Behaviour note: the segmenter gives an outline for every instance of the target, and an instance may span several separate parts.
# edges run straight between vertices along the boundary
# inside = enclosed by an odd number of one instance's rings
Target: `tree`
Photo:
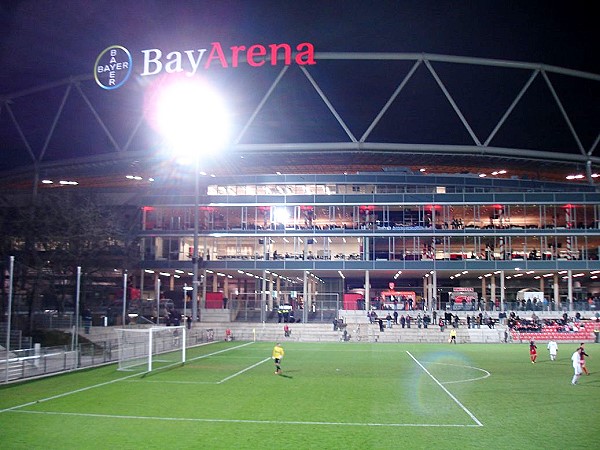
[[[74,295],[76,270],[78,266],[82,267],[81,300],[85,304],[86,294],[91,291],[93,279],[110,277],[115,268],[130,269],[135,266],[139,254],[136,229],[140,225],[136,207],[105,206],[99,198],[86,192],[70,191],[63,189],[49,189],[39,192],[32,206],[18,209],[9,217],[5,217],[5,228],[11,230],[12,249],[20,265],[19,278],[20,286],[27,294],[27,301],[31,329],[33,324],[33,313],[43,306],[64,310],[68,295]]]

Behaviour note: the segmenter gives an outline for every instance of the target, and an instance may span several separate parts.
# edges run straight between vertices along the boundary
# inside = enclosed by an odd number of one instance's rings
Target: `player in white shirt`
[[[550,358],[551,361],[555,361],[556,359],[558,349],[558,345],[554,340],[550,340],[552,341],[549,341],[547,347],[549,352]]]
[[[574,375],[572,379],[572,385],[576,385],[579,378],[582,372],[581,365],[580,347],[573,354],[571,358],[573,367],[574,369]]]

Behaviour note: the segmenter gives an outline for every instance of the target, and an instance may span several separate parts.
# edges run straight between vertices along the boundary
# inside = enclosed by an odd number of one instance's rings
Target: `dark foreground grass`
[[[578,449],[597,448],[600,435],[600,372],[595,373],[597,348],[589,346],[591,376],[581,378],[579,386],[571,386],[573,344],[561,344],[558,361],[551,362],[543,351],[537,365],[529,362],[527,345],[326,344],[285,343],[284,375],[275,375],[270,355],[273,343],[221,342],[189,350],[187,364],[144,375],[117,371],[114,365],[1,388],[0,392],[0,447],[8,449],[134,449],[138,448],[275,449],[468,448],[508,449]]]

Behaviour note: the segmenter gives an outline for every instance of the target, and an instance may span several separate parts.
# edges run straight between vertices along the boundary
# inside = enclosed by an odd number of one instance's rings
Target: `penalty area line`
[[[108,385],[118,382],[128,380],[149,373],[147,370],[142,372],[139,372],[105,382],[65,392],[60,394],[25,403],[2,409],[0,409],[0,414],[5,412],[14,411],[30,406],[64,397]],[[193,358],[187,361],[192,361],[215,355],[221,353],[250,345],[252,342],[243,344],[197,357]]]
[[[148,383],[175,384],[210,384],[214,385],[216,384],[220,384],[236,376],[261,364],[270,359],[270,357],[262,361],[244,369],[219,381],[187,381],[165,380],[156,381],[152,380],[128,380],[135,383],[141,382]],[[207,354],[202,355],[186,360],[185,364],[189,362],[196,361],[226,352],[244,347],[253,344],[253,342],[250,342],[221,350]]]
[[[202,355],[189,359],[186,360],[186,364],[188,362],[199,360],[226,352],[244,347],[253,344],[253,342],[250,342],[243,344],[232,347],[231,347],[214,352],[207,354]]]
[[[241,374],[258,366],[270,360],[272,358],[265,358],[265,359],[256,363],[237,372],[217,382],[217,384],[220,384],[225,382]]]
[[[228,423],[251,424],[284,425],[332,426],[388,427],[387,428],[411,427],[458,428],[468,428],[477,427],[477,425],[467,424],[439,424],[417,423],[381,423],[359,422],[338,422],[316,421],[288,421],[266,420],[236,419],[198,418],[172,417],[140,416],[88,413],[77,413],[46,411],[18,410],[14,410],[15,413],[28,414],[56,415],[114,419],[147,420],[179,422]]]
[[[484,426],[458,399],[439,381],[408,351],[405,351],[423,371],[446,393],[464,412],[468,414],[475,423],[479,426]]]

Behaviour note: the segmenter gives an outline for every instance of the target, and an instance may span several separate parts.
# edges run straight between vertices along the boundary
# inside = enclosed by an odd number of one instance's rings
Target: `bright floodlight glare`
[[[192,159],[199,153],[206,154],[214,153],[224,145],[228,137],[228,115],[224,102],[217,92],[205,81],[196,79],[179,79],[160,88],[156,103],[156,122],[161,132],[167,139],[173,154],[181,158]]]
[[[276,222],[286,224],[290,216],[286,208],[276,208],[274,214]]]

